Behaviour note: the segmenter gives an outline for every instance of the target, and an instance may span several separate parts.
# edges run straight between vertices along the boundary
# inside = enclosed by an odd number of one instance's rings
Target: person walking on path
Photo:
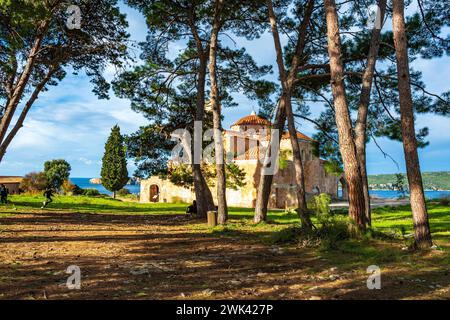
[[[4,184],[1,184],[0,187],[0,203],[6,205],[8,202],[8,190]]]
[[[54,193],[52,189],[51,188],[47,188],[44,192],[44,194],[43,194],[46,199],[45,200],[43,203],[43,206],[40,208],[42,209],[44,208],[53,201],[52,197]]]
[[[1,184],[0,187],[0,199],[1,197],[0,203],[5,205],[7,208],[9,203],[10,205],[11,203],[13,211],[14,210],[18,210],[17,209],[14,203],[8,199],[9,191],[4,184]]]

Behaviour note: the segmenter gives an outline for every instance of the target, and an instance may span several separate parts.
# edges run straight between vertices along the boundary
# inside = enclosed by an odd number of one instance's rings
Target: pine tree
[[[413,102],[412,98],[408,54],[408,43],[406,33],[404,10],[404,0],[395,0],[393,3],[393,33],[397,64],[398,82],[401,122],[403,144],[410,195],[411,210],[413,215],[415,244],[416,248],[429,248],[433,245],[431,235],[421,173],[417,147],[417,141],[415,131]]]
[[[124,187],[129,180],[127,166],[127,162],[125,156],[125,150],[122,136],[118,124],[112,128],[111,133],[105,145],[105,152],[102,161],[102,168],[101,173],[102,183],[105,188],[113,193],[113,197],[115,198],[116,192]]]
[[[82,13],[82,28],[72,30],[67,27],[67,1],[18,0],[14,1],[0,1],[0,163],[13,140],[24,126],[25,120],[40,94],[59,84],[71,70],[82,71],[90,78],[94,86],[93,91],[99,98],[107,98],[110,85],[103,76],[104,69],[109,65],[121,66],[128,57],[127,43],[129,36],[126,30],[128,24],[120,11],[116,0],[89,1],[71,0],[71,4],[77,5]]]

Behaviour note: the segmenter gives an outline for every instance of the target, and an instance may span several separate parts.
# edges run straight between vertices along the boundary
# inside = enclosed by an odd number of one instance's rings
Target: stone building
[[[237,190],[227,189],[227,202],[229,206],[248,207],[255,207],[257,188],[260,178],[260,169],[270,138],[270,131],[271,123],[267,120],[258,116],[254,113],[239,120],[231,126],[230,130],[224,131],[224,143],[225,151],[233,162],[246,172],[245,186]],[[305,186],[308,198],[314,194],[327,193],[336,199],[338,194],[338,177],[326,173],[324,166],[324,161],[315,156],[313,151],[315,140],[297,131],[297,137],[300,145],[305,175]],[[269,208],[284,208],[296,206],[295,185],[295,173],[292,158],[292,151],[289,133],[284,133],[280,143],[280,165],[274,176],[269,203]],[[141,189],[140,198],[141,202],[184,202],[189,203],[196,198],[193,190],[177,186],[157,176],[153,176],[146,180],[141,181]],[[217,191],[211,188],[214,198]]]
[[[0,176],[0,184],[4,184],[5,186],[8,190],[9,194],[19,194],[20,192],[20,185],[23,179],[22,177],[16,176]]]

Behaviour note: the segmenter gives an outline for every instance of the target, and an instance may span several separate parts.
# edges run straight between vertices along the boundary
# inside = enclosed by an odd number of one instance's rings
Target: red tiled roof
[[[242,118],[232,125],[232,126],[241,125],[263,125],[270,126],[271,124],[271,122],[255,114],[252,114],[248,116]]]
[[[300,139],[310,141],[315,141],[315,140],[309,137],[298,131],[297,132],[297,138]],[[290,134],[291,133],[287,132],[283,134],[282,139],[290,139]]]

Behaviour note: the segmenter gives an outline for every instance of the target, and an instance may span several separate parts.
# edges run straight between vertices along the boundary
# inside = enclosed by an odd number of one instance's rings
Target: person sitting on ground
[[[44,194],[43,194],[46,199],[43,203],[42,209],[46,207],[49,203],[53,202],[52,195],[53,197],[53,190],[51,188],[47,188],[44,192]]]
[[[0,203],[3,204],[7,204],[8,202],[8,190],[4,184],[1,184],[0,187],[0,196],[1,200]]]
[[[197,214],[197,209],[196,200],[194,200],[192,204],[193,205],[188,206],[186,210],[186,214],[189,215]]]

